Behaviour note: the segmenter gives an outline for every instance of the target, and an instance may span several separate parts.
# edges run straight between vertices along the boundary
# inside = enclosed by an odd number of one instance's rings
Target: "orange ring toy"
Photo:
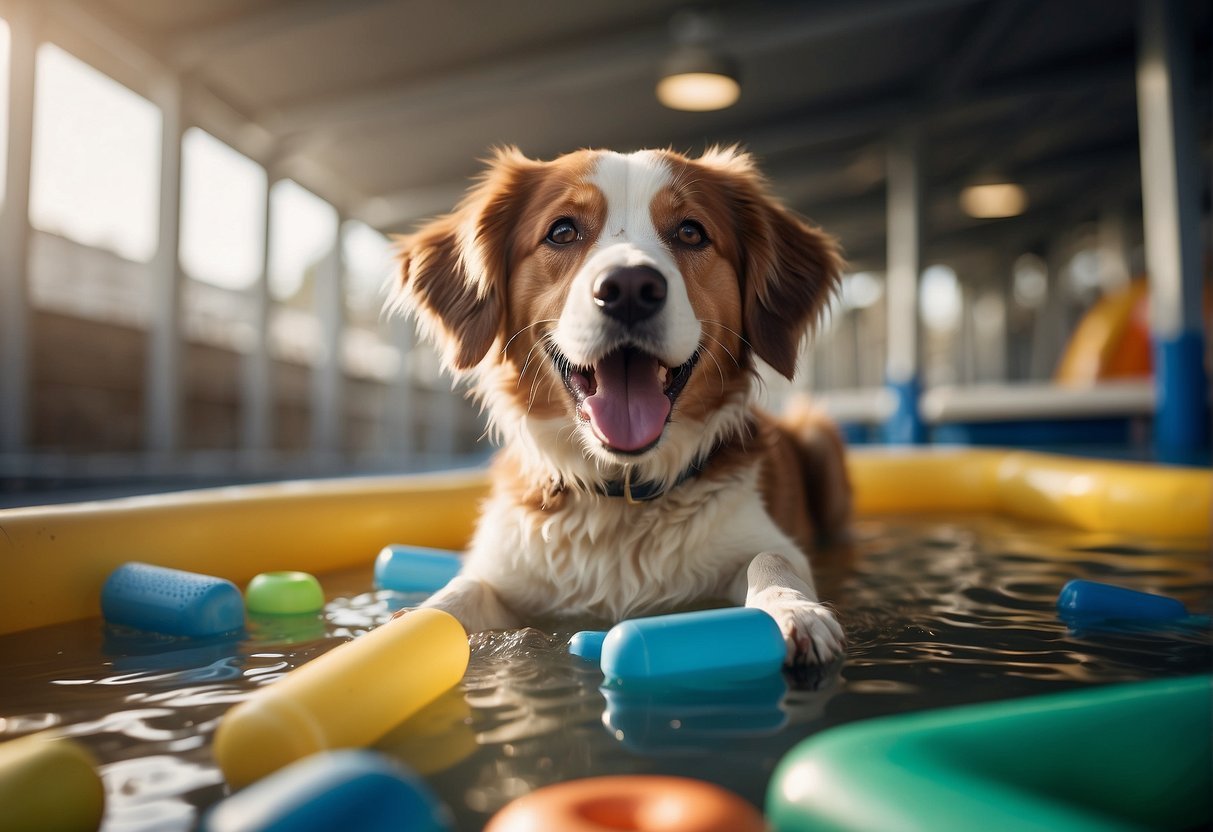
[[[766,828],[762,816],[753,806],[734,794],[710,783],[673,776],[636,775],[587,778],[549,786],[514,800],[491,819],[483,832],[763,832]]]

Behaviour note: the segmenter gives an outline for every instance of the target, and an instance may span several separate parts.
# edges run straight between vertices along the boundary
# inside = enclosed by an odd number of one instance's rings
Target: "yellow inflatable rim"
[[[251,485],[57,506],[0,510],[0,634],[99,615],[99,591],[109,572],[126,561],[137,560],[220,576],[242,585],[261,571],[294,570],[321,573],[371,564],[377,550],[391,541],[458,550],[466,544],[488,485],[484,471]],[[852,450],[849,460],[858,514],[985,512],[1090,531],[1204,541],[1210,540],[1213,481],[1208,470],[1112,462],[1015,451],[958,449],[866,450]]]

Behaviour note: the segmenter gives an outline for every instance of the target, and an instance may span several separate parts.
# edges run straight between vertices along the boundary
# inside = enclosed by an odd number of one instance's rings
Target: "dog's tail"
[[[797,449],[807,500],[807,505],[816,537],[823,541],[836,541],[845,537],[852,514],[852,491],[845,461],[845,443],[837,426],[829,416],[811,404],[806,396],[798,395],[791,399],[778,420],[780,425],[793,440]]]

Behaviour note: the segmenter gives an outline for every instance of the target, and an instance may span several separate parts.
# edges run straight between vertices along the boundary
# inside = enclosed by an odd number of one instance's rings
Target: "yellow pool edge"
[[[458,550],[466,544],[489,482],[483,470],[440,474],[291,482],[233,487],[55,506],[0,510],[0,634],[98,615],[100,587],[111,570],[132,559],[216,575],[243,585],[257,573],[282,569],[321,573],[370,564],[380,548],[391,541]],[[1018,451],[963,449],[857,449],[848,457],[858,515],[933,512],[986,512],[1089,531],[1203,541],[1213,539],[1213,477],[1209,470],[1104,461]]]

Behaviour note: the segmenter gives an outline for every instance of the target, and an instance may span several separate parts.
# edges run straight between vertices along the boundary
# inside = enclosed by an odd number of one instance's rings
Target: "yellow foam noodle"
[[[213,756],[232,788],[241,788],[305,756],[323,750],[368,746],[460,682],[469,660],[468,636],[455,618],[439,610],[421,609],[388,623],[305,664],[231,709],[222,719],[214,739]]]
[[[48,734],[36,734],[0,744],[0,830],[96,830],[101,823],[104,807],[104,789],[91,755],[75,742]]]

